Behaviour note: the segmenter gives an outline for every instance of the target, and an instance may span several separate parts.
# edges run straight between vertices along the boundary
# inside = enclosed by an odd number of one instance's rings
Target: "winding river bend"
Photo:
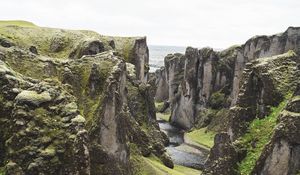
[[[172,125],[164,120],[158,119],[159,126],[162,131],[166,133],[169,138],[170,142],[169,146],[167,147],[166,148],[172,159],[175,164],[181,165],[192,168],[201,170],[204,166],[204,163],[209,153],[209,151],[205,149],[195,145],[191,144],[185,142],[184,135],[184,131]]]

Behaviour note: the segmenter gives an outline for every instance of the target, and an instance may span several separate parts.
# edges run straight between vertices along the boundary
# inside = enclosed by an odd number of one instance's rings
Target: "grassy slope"
[[[69,54],[73,51],[80,42],[81,41],[91,39],[101,39],[101,36],[95,32],[80,31],[72,30],[66,30],[40,27],[27,25],[23,22],[19,24],[20,23],[14,22],[8,22],[9,25],[4,25],[6,22],[0,21],[0,37],[7,38],[20,47],[27,49],[31,46],[35,46],[40,54],[43,55],[55,58],[68,58]],[[62,47],[61,51],[55,52],[50,51],[51,46],[52,42],[61,43]],[[18,25],[11,25],[16,23]]]
[[[5,26],[12,25],[24,27],[36,27],[36,25],[32,23],[27,21],[17,20],[2,20],[4,21],[0,21],[0,26]]]
[[[170,118],[170,113],[156,113],[157,118],[160,119],[164,120],[168,122]]]
[[[134,167],[138,169],[137,170],[135,173],[135,174],[140,175],[198,175],[202,172],[201,171],[186,167],[178,165],[175,165],[174,169],[171,169],[163,165],[157,157],[151,156],[147,158],[145,157],[135,156],[135,162],[139,164]]]
[[[0,21],[0,38],[7,38],[20,47],[28,49],[31,46],[35,46],[40,54],[51,57],[56,58],[67,58],[74,48],[82,41],[98,39],[105,43],[105,47],[109,48],[108,43],[111,40],[115,40],[116,50],[120,52],[128,62],[132,62],[131,58],[133,55],[133,49],[135,40],[142,37],[120,37],[106,36],[98,34],[97,32],[85,30],[71,30],[42,27],[37,26],[30,22],[24,21],[16,20],[14,21]],[[61,51],[53,53],[50,49],[51,44],[53,41],[62,43],[63,47]]]
[[[215,133],[211,131],[207,131],[207,129],[205,128],[200,128],[202,129],[197,129],[187,133],[186,136],[187,139],[191,141],[204,146],[210,148],[212,147],[214,143],[214,139]]]
[[[265,146],[270,140],[272,136],[276,122],[277,119],[281,111],[283,110],[287,103],[290,96],[289,96],[277,107],[273,107],[272,110],[271,114],[266,117],[263,119],[255,119],[250,125],[248,133],[243,136],[243,137],[239,139],[239,142],[247,148],[247,155],[245,159],[239,164],[239,170],[242,175],[245,175],[250,174],[251,171],[259,157],[262,151]],[[256,146],[254,149],[251,145],[252,141],[253,141],[256,140]]]

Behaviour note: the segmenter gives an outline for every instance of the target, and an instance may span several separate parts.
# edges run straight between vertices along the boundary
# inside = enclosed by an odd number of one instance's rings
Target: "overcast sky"
[[[258,34],[272,34],[282,32],[289,26],[300,26],[300,0],[5,0],[0,3],[1,5],[0,15],[2,19],[19,19],[31,21],[38,25],[43,26],[55,27],[73,29],[90,29],[106,35],[137,36],[147,36],[148,44],[163,45],[191,46],[198,47],[210,46],[216,48],[225,48],[231,45],[243,43],[249,38]]]

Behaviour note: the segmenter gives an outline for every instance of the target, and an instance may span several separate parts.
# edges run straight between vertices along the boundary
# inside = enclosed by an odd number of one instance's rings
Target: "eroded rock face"
[[[258,117],[261,118],[269,114],[270,110],[270,106],[277,106],[284,98],[287,92],[292,91],[296,86],[298,80],[299,74],[298,65],[300,62],[299,58],[292,50],[284,54],[276,56],[258,59],[247,64],[243,74],[242,84],[236,105],[231,111],[231,119],[229,122],[229,127],[228,129],[232,139],[233,140],[245,133],[247,127],[246,123],[251,121]]]
[[[292,51],[285,53],[285,54],[254,60],[246,64],[243,74],[242,83],[236,105],[230,109],[229,120],[227,127],[228,128],[227,133],[230,141],[226,147],[216,141],[214,147],[222,149],[229,147],[236,148],[240,147],[239,142],[234,143],[237,139],[245,134],[250,123],[256,118],[262,118],[270,114],[270,106],[278,106],[280,102],[282,102],[287,94],[295,90],[299,81],[299,67],[300,61],[299,56]],[[285,123],[277,126],[270,144],[265,147],[260,159],[257,162],[256,168],[253,170],[253,174],[294,174],[299,167],[298,163],[293,164],[288,162],[294,161],[295,157],[299,155],[297,145],[293,146],[285,139],[289,139],[292,133],[298,133],[297,122],[281,116],[280,119],[284,119]],[[243,153],[233,149],[233,152],[224,152],[219,156],[212,156],[220,154],[214,149],[211,150],[211,155],[207,161],[207,172],[212,172],[212,174],[219,174],[218,171],[226,171],[235,172],[235,167],[240,159],[244,158]],[[238,157],[229,161],[221,158],[224,157],[229,158],[235,155]],[[292,127],[293,131],[286,129],[281,130],[281,127]],[[286,132],[291,132],[291,134],[282,134],[281,131]],[[295,104],[291,104],[287,106],[298,106]],[[287,112],[283,111],[283,114],[290,114]],[[279,136],[281,139],[276,140]],[[295,127],[289,126],[291,125],[295,125]],[[293,151],[293,157],[291,154]]]
[[[146,38],[136,39],[134,46],[134,64],[136,68],[136,72],[137,78],[145,82],[147,81],[147,74],[149,70],[149,64],[148,66],[149,60],[149,52],[148,47],[146,42]]]
[[[155,85],[156,89],[155,98],[156,101],[167,101],[169,97],[169,90],[168,92],[169,87],[167,79],[166,69],[163,67],[157,70],[156,70],[155,74],[156,80]]]
[[[104,98],[98,109],[93,117],[94,119],[92,126],[90,130],[91,150],[91,159],[93,163],[91,169],[91,174],[127,174],[131,171],[128,167],[129,163],[129,155],[130,157],[129,149],[127,143],[127,137],[122,118],[124,114],[124,110],[127,99],[125,92],[126,74],[126,66],[125,62],[121,62],[115,66],[114,70],[111,75],[108,79],[106,83],[106,88],[104,92]]]
[[[88,174],[123,175],[132,174],[135,168],[130,160],[131,156],[148,156],[152,153],[161,159],[166,165],[171,166],[173,161],[167,156],[163,145],[168,141],[165,135],[160,131],[156,121],[154,101],[154,91],[152,86],[147,84],[148,64],[148,48],[146,44],[146,38],[106,37],[90,31],[71,31],[58,29],[13,27],[7,26],[0,33],[5,37],[5,31],[12,31],[21,37],[14,40],[4,38],[12,44],[6,47],[0,46],[0,89],[0,124],[7,125],[0,130],[0,167],[5,166],[6,174]],[[40,54],[33,54],[28,48],[34,44]],[[139,149],[133,151],[131,146]]]
[[[299,136],[300,132],[300,112],[299,114],[300,100],[299,96],[300,94],[300,90],[299,85],[293,97],[288,104],[284,111],[282,111],[279,117],[279,122],[275,129],[275,132],[272,138],[270,143],[266,146],[262,153],[253,170],[252,169],[252,174],[272,174],[277,175],[286,174],[297,174],[300,169],[300,160],[299,162],[300,150]]]
[[[168,144],[169,140],[165,134],[159,130],[158,124],[156,120],[156,112],[154,103],[153,92],[151,84],[147,84],[143,82],[139,81],[135,78],[134,74],[136,73],[132,72],[127,75],[127,88],[128,106],[131,117],[127,118],[129,122],[127,128],[129,139],[131,142],[136,144],[139,150],[143,156],[150,156],[151,153],[157,156],[166,166],[170,167],[174,166],[172,160],[167,154],[164,146]],[[143,125],[143,128],[139,127]]]
[[[228,134],[223,132],[224,133],[220,133],[215,136],[214,143],[215,143],[211,150],[211,152],[205,164],[205,169],[203,173],[204,174],[209,174],[232,175],[237,174],[235,170],[233,170],[237,167],[236,163],[238,159],[238,155],[236,151],[231,142],[230,137]]]
[[[67,105],[76,102],[76,98],[70,94],[60,83],[49,79],[45,81],[32,80],[17,73],[7,66],[4,62],[0,61],[0,82],[1,86],[0,99],[0,107],[1,105],[0,115],[2,128],[0,133],[1,143],[1,164],[4,164],[6,168],[6,174],[37,174],[41,173],[60,174],[90,174],[90,157],[87,149],[88,145],[87,132],[84,127],[86,121],[77,119],[81,117],[76,104],[72,110],[64,107]]]
[[[258,36],[250,39],[244,44],[240,46],[235,46],[219,52],[214,51],[208,48],[199,49],[187,48],[185,56],[186,58],[181,62],[169,61],[173,63],[173,67],[168,66],[168,61],[166,61],[165,66],[167,74],[167,78],[169,83],[169,100],[172,104],[171,107],[172,115],[171,120],[176,124],[186,129],[191,128],[194,124],[195,119],[201,118],[200,113],[202,108],[211,107],[209,102],[215,93],[220,93],[224,98],[221,104],[222,107],[227,107],[234,106],[237,102],[238,96],[240,92],[240,84],[246,64],[251,61],[264,57],[267,57],[282,54],[290,50],[294,50],[295,53],[299,53],[300,37],[300,28],[289,27],[284,33],[270,36]],[[180,81],[172,81],[175,79],[171,76],[176,74],[176,79]],[[177,72],[181,70],[179,74]]]
[[[126,62],[133,64],[135,67],[136,71],[135,71],[137,79],[138,79],[144,82],[147,82],[148,77],[149,65],[149,50],[147,44],[146,37],[130,37],[126,38],[120,37],[113,37],[110,39],[114,40],[116,50],[125,58]]]
[[[82,56],[87,55],[97,55],[95,54],[103,52],[105,51],[104,44],[99,40],[87,40],[83,41],[79,44],[77,46],[73,51],[73,52],[70,53],[69,58],[74,59],[80,59]],[[56,51],[61,47],[57,46],[52,46],[55,52]]]

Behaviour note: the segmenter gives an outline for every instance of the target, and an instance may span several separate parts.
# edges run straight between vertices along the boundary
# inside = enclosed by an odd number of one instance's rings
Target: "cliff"
[[[296,174],[300,171],[297,135],[300,128],[297,119],[299,112],[296,108],[298,103],[299,80],[300,28],[290,26],[284,33],[268,36],[256,36],[248,40],[245,44],[231,47],[221,51],[215,51],[211,48],[205,48],[199,49],[188,47],[184,55],[168,55],[165,59],[165,67],[157,71],[157,85],[162,88],[156,91],[156,99],[170,102],[171,117],[170,122],[186,130],[202,128],[218,132],[214,139],[214,145],[206,162],[203,174],[279,174]],[[162,96],[160,92],[168,90],[168,96]]]
[[[157,92],[156,98],[159,99],[169,100],[171,104],[171,112],[172,110],[171,122],[175,123],[183,128],[188,129],[195,125],[203,116],[200,115],[203,108],[218,108],[234,106],[236,104],[240,86],[239,84],[242,78],[242,74],[246,64],[251,61],[260,58],[282,54],[290,50],[293,50],[297,53],[299,53],[299,42],[300,28],[289,27],[284,33],[270,36],[257,36],[250,39],[244,44],[240,46],[234,46],[219,52],[210,48],[196,49],[191,47],[187,48],[183,60],[180,62],[174,62],[175,59],[171,59],[167,56],[165,59],[165,68],[168,76],[165,78],[158,78],[159,82],[156,84],[168,84],[169,90],[169,98],[161,98],[159,90]],[[171,76],[178,74],[179,70],[181,72],[175,79]],[[174,66],[168,66],[169,64]]]
[[[270,152],[267,152],[268,142],[272,142],[273,133],[277,133],[278,127],[275,126],[278,119],[280,120],[280,112],[284,112],[284,108],[290,108],[286,104],[291,98],[290,94],[294,92],[299,81],[299,67],[300,59],[292,50],[284,54],[255,60],[246,64],[246,67],[243,73],[242,86],[241,86],[236,105],[230,109],[228,116],[223,116],[228,118],[226,126],[228,132],[219,134],[215,137],[215,144],[206,163],[206,174],[218,174],[222,172],[224,174],[237,174],[238,171],[244,174],[249,174],[254,167],[256,163],[260,164],[259,156],[271,156]],[[293,175],[300,167],[297,165],[286,165],[285,170],[288,171],[290,167]],[[280,174],[281,171],[273,172],[276,168],[272,167],[268,174],[272,171],[272,174]],[[261,174],[264,170],[256,170],[256,174]],[[297,132],[299,126],[295,126],[294,131]],[[281,161],[287,161],[288,157],[284,157]],[[282,154],[278,152],[275,156],[279,156]],[[286,121],[288,125],[293,124]],[[281,139],[285,139],[284,135]],[[237,162],[240,162],[239,167]],[[222,139],[216,139],[220,137]]]
[[[28,23],[3,22],[0,26],[1,93],[0,97],[0,124],[7,126],[0,129],[0,168],[7,174],[132,174],[137,171],[132,157],[148,156],[153,154],[162,160],[165,164],[170,165],[171,160],[165,152],[164,147],[167,140],[164,134],[160,132],[156,120],[154,103],[151,86],[147,84],[148,72],[148,48],[144,37],[129,38],[104,36],[91,31],[80,31],[39,27]]]

